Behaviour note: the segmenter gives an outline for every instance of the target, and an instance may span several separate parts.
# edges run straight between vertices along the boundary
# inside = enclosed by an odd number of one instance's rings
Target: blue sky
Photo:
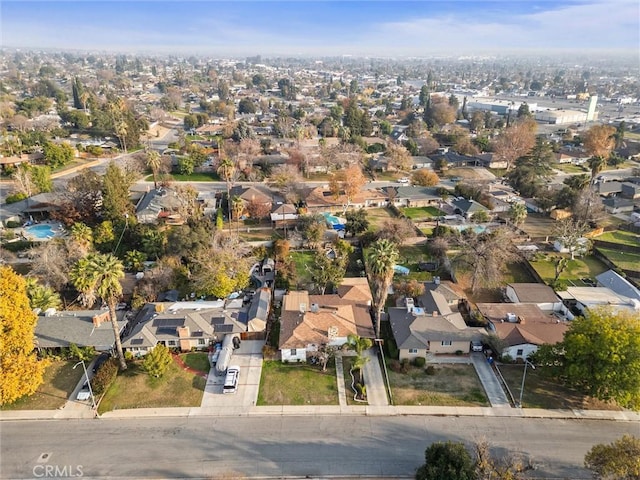
[[[175,53],[211,54],[220,56],[251,55],[367,55],[400,57],[442,54],[510,53],[520,51],[617,50],[631,52],[640,52],[640,3],[636,0],[556,1],[551,0],[445,1],[306,1],[196,1],[192,2],[152,1],[20,1],[3,0],[0,5],[1,45],[14,47]]]

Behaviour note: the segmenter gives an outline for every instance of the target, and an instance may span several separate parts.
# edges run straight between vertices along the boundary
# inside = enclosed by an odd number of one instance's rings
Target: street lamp
[[[82,365],[84,372],[85,377],[89,390],[90,395],[92,400],[92,409],[96,410],[96,404],[94,395],[92,389],[91,385],[86,368],[84,360],[79,361],[81,362],[76,363],[73,367],[74,370],[78,365]]]
[[[523,374],[521,387],[519,401],[517,406],[518,408],[522,408],[522,404],[523,394],[525,382],[527,367],[528,364],[534,371],[536,367],[531,363],[531,362],[526,359],[525,360],[524,359],[525,365]]]

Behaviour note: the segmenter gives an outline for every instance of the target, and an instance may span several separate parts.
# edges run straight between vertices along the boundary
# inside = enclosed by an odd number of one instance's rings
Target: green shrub
[[[3,248],[8,251],[15,252],[23,251],[28,249],[32,247],[33,246],[33,242],[27,241],[18,241],[16,242],[6,243],[2,245],[2,249]]]
[[[143,361],[142,367],[150,376],[158,378],[163,376],[171,363],[172,359],[168,348],[162,344],[158,344],[146,355]]]
[[[431,376],[436,374],[436,368],[432,365],[430,365],[425,368],[425,374]]]
[[[6,200],[5,200],[7,204],[10,204],[18,202],[27,198],[27,195],[24,193],[19,192],[19,193],[12,194],[6,197]],[[13,227],[8,227],[11,228]]]
[[[420,368],[424,367],[426,363],[426,359],[423,357],[416,357],[413,362],[416,367]]]
[[[134,356],[132,352],[130,351],[125,351],[124,354],[125,360],[128,361],[132,361],[134,358]]]
[[[21,223],[18,221],[13,221],[11,220],[6,222],[6,227],[9,228],[17,228],[21,226]],[[10,202],[6,201],[8,202],[6,203],[12,203]]]
[[[91,380],[91,385],[92,389],[95,394],[100,394],[107,390],[115,379],[118,373],[118,364],[117,359],[111,358],[102,365]]]
[[[461,350],[456,350],[455,353],[455,355],[461,356],[463,353],[463,351]]]

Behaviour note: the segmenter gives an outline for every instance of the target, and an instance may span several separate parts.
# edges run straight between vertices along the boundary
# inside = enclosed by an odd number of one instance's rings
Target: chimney
[[[316,303],[312,303],[310,308],[312,313],[318,313],[319,309],[319,304]]]
[[[188,326],[180,326],[182,327],[178,327],[176,330],[178,334],[179,338],[188,338],[190,335],[190,330]]]
[[[103,312],[105,313],[98,314],[93,316],[92,319],[93,325],[95,328],[99,328],[101,324],[107,320],[109,316],[109,312]]]

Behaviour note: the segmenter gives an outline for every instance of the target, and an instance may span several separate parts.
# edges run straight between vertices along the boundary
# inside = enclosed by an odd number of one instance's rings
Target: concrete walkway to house
[[[370,358],[363,367],[364,371],[364,376],[366,387],[368,405],[373,407],[382,406],[388,406],[389,403],[379,358],[376,347],[363,351],[363,356]]]
[[[482,353],[475,352],[470,354],[471,359],[491,405],[491,407],[512,407],[495,373]]]
[[[337,385],[339,404],[340,407],[347,407],[346,392],[344,378],[344,372],[342,360],[342,355],[338,354],[335,356],[336,378]]]

